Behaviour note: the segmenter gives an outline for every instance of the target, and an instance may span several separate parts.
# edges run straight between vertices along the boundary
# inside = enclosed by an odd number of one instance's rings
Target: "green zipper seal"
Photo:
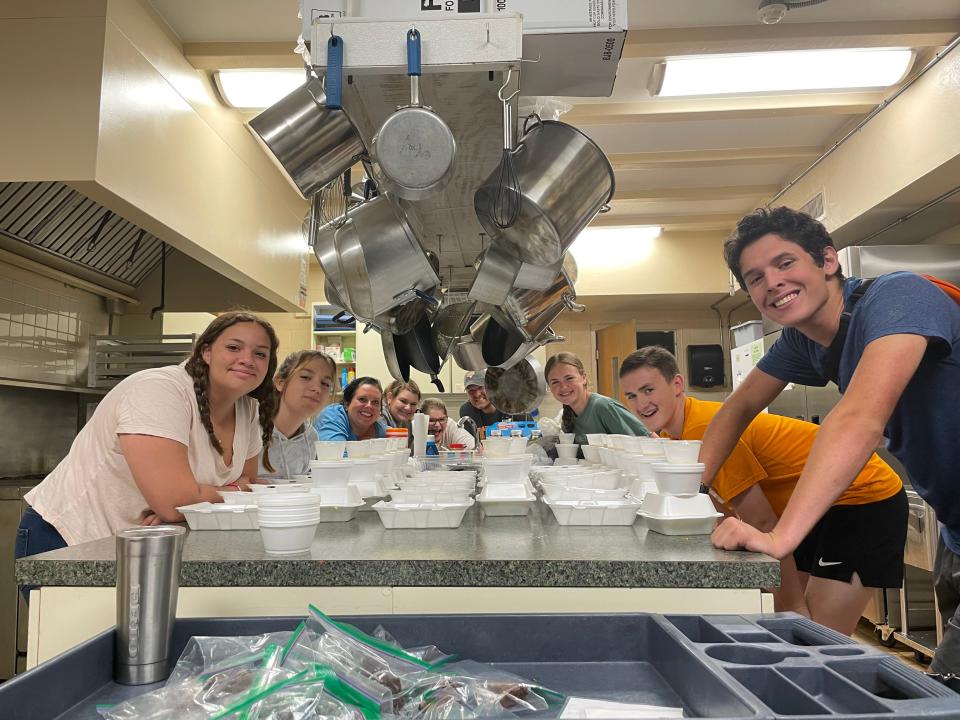
[[[289,640],[282,649],[279,662],[279,666],[283,666],[296,643],[300,638],[306,629],[306,621],[301,621],[292,634]]]
[[[309,610],[333,625],[352,638],[362,643],[373,647],[387,654],[415,665],[426,670],[432,670],[434,666],[391,645],[371,636],[348,624],[335,621],[310,603]]]

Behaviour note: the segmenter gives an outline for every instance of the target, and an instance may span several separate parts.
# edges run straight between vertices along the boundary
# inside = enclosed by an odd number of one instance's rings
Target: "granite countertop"
[[[184,546],[180,586],[457,586],[724,588],[759,588],[779,585],[779,563],[768,556],[744,552],[723,552],[712,547],[709,536],[667,536],[649,532],[642,517],[628,527],[559,526],[548,508],[537,502],[527,517],[485,517],[473,506],[458,529],[386,530],[375,512],[361,512],[356,519],[346,523],[321,523],[309,553],[277,557],[264,553],[259,531],[197,531],[188,533]],[[111,586],[115,584],[115,539],[108,538],[18,560],[15,573],[20,584],[47,586]]]

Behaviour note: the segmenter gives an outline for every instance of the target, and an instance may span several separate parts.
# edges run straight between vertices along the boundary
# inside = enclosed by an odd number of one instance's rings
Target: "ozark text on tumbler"
[[[176,526],[129,527],[116,535],[117,617],[114,675],[118,684],[137,685],[162,681],[168,677],[168,657],[176,611],[179,583],[179,574],[185,528]]]

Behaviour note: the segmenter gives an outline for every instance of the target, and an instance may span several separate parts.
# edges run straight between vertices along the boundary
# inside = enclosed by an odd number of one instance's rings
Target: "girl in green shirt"
[[[563,404],[562,431],[576,433],[575,442],[585,443],[585,435],[595,433],[649,436],[650,432],[627,408],[615,400],[588,390],[588,381],[582,361],[573,353],[561,352],[549,358],[545,370],[547,384],[555,399]]]

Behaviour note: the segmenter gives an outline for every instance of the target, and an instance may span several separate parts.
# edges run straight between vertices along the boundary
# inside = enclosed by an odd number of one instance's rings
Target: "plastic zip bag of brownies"
[[[442,679],[442,675],[433,670],[431,665],[350,626],[334,621],[311,604],[307,621],[307,637],[292,650],[299,660],[308,659],[331,666],[340,677],[370,697],[381,696],[381,710],[385,713],[400,714],[407,703]]]
[[[513,712],[546,710],[550,707],[559,707],[565,702],[566,696],[513,673],[484,663],[466,659],[444,665],[442,672],[451,677],[468,678],[485,690],[497,696],[502,707]]]

